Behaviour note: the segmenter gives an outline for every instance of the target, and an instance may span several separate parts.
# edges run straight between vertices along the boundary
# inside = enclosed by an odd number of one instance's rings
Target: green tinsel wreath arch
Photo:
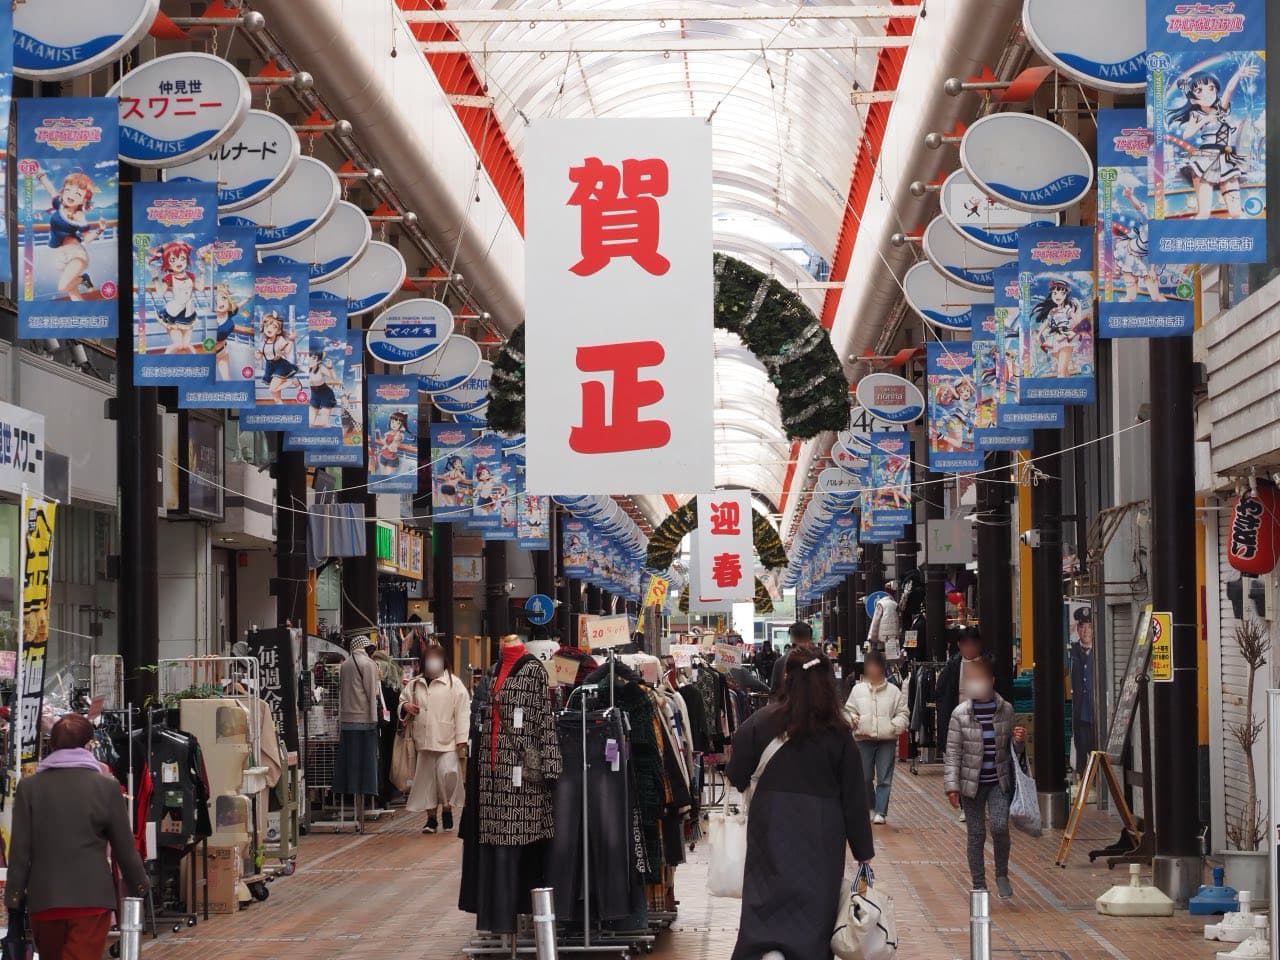
[[[757,578],[755,582],[755,587],[753,601],[755,613],[761,615],[772,613],[774,609],[773,603],[764,584]],[[689,588],[687,584],[681,590],[678,602],[678,610],[682,613],[689,613]]]
[[[649,538],[646,564],[649,569],[662,571],[669,568],[674,559],[675,553],[684,536],[696,529],[698,522],[695,499],[690,501],[670,514]],[[778,534],[763,513],[753,510],[752,524],[753,542],[759,560],[767,568],[774,569],[786,566],[788,561],[785,549]]]

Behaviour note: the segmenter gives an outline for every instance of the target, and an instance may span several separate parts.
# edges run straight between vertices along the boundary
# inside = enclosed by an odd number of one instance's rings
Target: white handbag
[[[747,820],[750,798],[756,785],[769,762],[785,742],[785,734],[774,739],[764,750],[748,787],[734,811],[730,802],[727,788],[722,809],[708,814],[708,837],[710,848],[710,867],[708,875],[707,888],[711,896],[741,899],[743,888],[747,847]]]
[[[874,888],[874,876],[868,864],[861,864],[852,883],[841,882],[839,903],[835,926],[830,943],[832,952],[838,960],[892,960],[896,956],[897,942],[896,925],[891,897]]]

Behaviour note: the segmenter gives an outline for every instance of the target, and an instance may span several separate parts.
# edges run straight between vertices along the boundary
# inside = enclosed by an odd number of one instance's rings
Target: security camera
[[[1041,544],[1041,532],[1037,529],[1030,529],[1021,533],[1020,540],[1024,545],[1030,548],[1038,548]]]

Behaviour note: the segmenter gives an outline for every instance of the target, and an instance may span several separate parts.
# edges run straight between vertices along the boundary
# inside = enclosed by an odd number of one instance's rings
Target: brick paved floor
[[[272,884],[270,900],[143,946],[146,960],[340,960],[456,960],[472,931],[472,918],[455,910],[460,846],[452,835],[421,836],[419,819],[402,814],[362,835],[314,835],[305,838],[297,874]],[[1012,875],[1018,893],[1013,903],[993,903],[993,960],[1208,960],[1215,949],[1200,938],[1200,923],[1182,913],[1171,919],[1127,920],[1100,918],[1093,909],[1093,898],[1127,875],[1088,864],[1086,850],[1112,841],[1119,831],[1112,821],[1095,813],[1084,825],[1068,870],[1055,868],[1056,835],[1034,840],[1015,834]],[[964,866],[963,829],[941,795],[938,768],[923,768],[917,778],[899,766],[888,827],[877,828],[877,877],[894,895],[904,960],[951,960],[968,956],[966,871]],[[681,916],[671,930],[661,936],[653,956],[665,960],[728,960],[735,940],[739,903],[705,896],[705,847],[676,874]]]

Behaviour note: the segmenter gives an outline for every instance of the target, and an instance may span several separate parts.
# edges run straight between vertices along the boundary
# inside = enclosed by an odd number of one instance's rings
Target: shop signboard
[[[17,148],[18,336],[24,338],[76,337],[108,338],[117,336],[119,185],[116,104],[107,98],[20,99],[17,103]]]
[[[133,247],[133,331],[135,379],[138,384],[158,385],[203,384],[213,379],[215,365],[212,336],[214,266],[206,249],[216,238],[216,187],[212,184],[174,184],[151,182],[132,185]]]
[[[815,482],[815,492],[830,492],[843,495],[856,494],[862,489],[861,481],[854,475],[835,467],[829,467],[822,470]]]
[[[54,578],[52,563],[57,503],[24,493],[21,498],[21,611],[18,634],[19,666],[18,691],[18,740],[20,747],[21,776],[34,775],[40,755],[40,726],[50,624],[51,592]]]
[[[371,241],[363,252],[345,272],[334,278],[315,285],[314,290],[321,295],[345,299],[350,317],[360,316],[379,308],[401,289],[407,274],[405,261],[397,249],[389,244],[379,241]]]
[[[0,401],[0,490],[20,495],[25,489],[42,495],[45,485],[45,420],[44,415]]]
[[[1172,641],[1173,639],[1172,614],[1168,612],[1152,612],[1150,620],[1151,656],[1149,675],[1152,682],[1172,682],[1174,677]]]
[[[434,299],[416,298],[395,304],[377,317],[367,330],[366,345],[371,356],[384,363],[401,366],[425,359],[441,349],[453,328],[453,312],[444,304]]]
[[[1184,0],[1147,0],[1147,113],[1158,147],[1149,154],[1149,183],[1151,194],[1151,260],[1156,263],[1256,263],[1266,261],[1267,153],[1265,10],[1269,0],[1232,0],[1228,2],[1188,3]]]
[[[1025,0],[1022,17],[1024,32],[1041,57],[1066,77],[1099,90],[1122,94],[1140,93],[1145,90],[1147,42],[1143,0],[1077,0],[1069,4],[1056,0]]]
[[[447,336],[442,347],[411,369],[419,378],[419,390],[429,394],[444,393],[462,385],[475,373],[483,359],[479,345],[473,340],[463,335],[455,333]]]
[[[269,111],[250,109],[232,137],[218,147],[187,162],[166,168],[162,176],[167,182],[180,183],[202,182],[215,183],[218,188],[219,211],[232,211],[249,206],[270,196],[294,170],[300,157],[300,146],[297,135],[287,120]]]
[[[584,617],[580,618],[580,645],[591,650],[605,649],[625,645],[631,641],[630,630],[630,618],[625,614],[608,616]]]
[[[327,220],[311,235],[265,253],[262,259],[265,265],[307,265],[313,285],[339,277],[348,270],[364,252],[372,238],[372,228],[367,216],[359,207],[345,200],[340,200]]]
[[[487,414],[489,405],[486,401],[474,409],[464,413],[456,413],[452,414],[454,422],[479,427],[487,425]],[[520,461],[523,462],[523,454]]]
[[[924,412],[924,399],[917,387],[909,381],[897,375],[885,373],[872,373],[861,378],[857,384],[856,395],[858,403],[874,418],[891,424],[900,425],[915,422]]]
[[[432,522],[458,522],[470,519],[472,501],[472,479],[474,458],[472,430],[468,427],[444,423],[432,423],[430,427],[432,476]]]
[[[119,157],[124,163],[153,168],[175,166],[217,149],[234,136],[249,111],[251,96],[247,80],[234,65],[212,54],[183,51],[143,62],[121,78],[107,93],[108,98],[119,98]]]
[[[699,118],[543,120],[528,128],[524,158],[526,177],[541,186],[526,197],[526,417],[529,436],[528,483],[536,493],[664,493],[676,475],[687,489],[710,489],[714,486],[713,383],[706,375],[713,362],[713,276],[705,267],[712,255],[711,128]]]
[[[1098,208],[1097,229],[1099,337],[1146,337],[1191,334],[1194,326],[1194,266],[1189,264],[1155,264],[1150,257],[1150,220],[1152,199],[1148,187],[1148,160],[1154,140],[1143,108],[1098,110]]]
[[[731,602],[749,602],[754,596],[754,550],[752,536],[752,510],[749,491],[741,490],[724,490],[709,494],[698,494],[696,504],[698,523],[694,535],[698,542],[699,564],[697,581],[701,591],[698,599]]]
[[[1017,251],[993,252],[973,242],[944,216],[938,216],[925,228],[922,239],[922,249],[926,257],[940,273],[960,286],[989,295],[994,285],[993,272],[996,267],[1017,260]]]
[[[1018,246],[1018,230],[1024,227],[1058,226],[1059,216],[1056,212],[1031,212],[1016,209],[992,197],[974,185],[963,168],[950,173],[940,187],[940,207],[943,214],[959,232],[975,244],[988,250],[1016,257]]]
[[[299,747],[297,715],[297,669],[290,627],[278,627],[251,631],[246,636],[250,654],[258,660],[260,697],[268,705],[279,736],[287,751],[296,752]]]
[[[948,344],[930,340],[927,344],[927,378],[929,465],[935,472],[976,472],[982,469],[983,457],[977,446],[975,435],[978,398],[974,354],[968,341],[953,341]]]
[[[326,164],[310,156],[301,156],[290,175],[265,199],[222,216],[221,223],[233,226],[256,227],[258,251],[275,250],[301,241],[318,231],[334,213],[340,197],[340,186],[337,176]]]
[[[457,387],[445,392],[434,394],[432,399],[436,407],[446,413],[465,414],[484,406],[489,402],[489,391],[493,368],[492,363],[486,360],[481,362],[469,378]]]
[[[972,182],[987,194],[1012,207],[1036,213],[1049,213],[1066,209],[1087,196],[1093,180],[1093,162],[1088,152],[1072,134],[1051,121],[1026,113],[995,113],[979,119],[968,128],[961,142],[960,162]]]
[[[949,331],[969,331],[974,313],[992,301],[990,291],[982,292],[965,287],[944,275],[930,262],[923,261],[910,268],[903,277],[903,289],[908,305],[926,322],[939,329]]]
[[[13,11],[13,53],[15,73],[27,79],[45,81],[63,80],[89,73],[115,60],[144,37],[159,12],[160,0],[112,0],[108,4],[98,0],[39,0],[35,2],[18,3]]]
[[[418,438],[417,382],[415,377],[397,376],[369,376],[368,381],[369,400],[368,421],[369,492],[377,494],[396,493],[413,493],[417,492]]]
[[[864,503],[868,503],[869,511],[879,524],[904,524],[912,522],[911,497],[911,437],[906,431],[874,435],[869,467],[870,481],[863,493]]]
[[[1019,285],[1022,365],[1019,386],[1019,404],[1087,404],[1095,401],[1095,289],[1093,229],[1085,227],[1059,227],[1022,231],[1021,240]]]

